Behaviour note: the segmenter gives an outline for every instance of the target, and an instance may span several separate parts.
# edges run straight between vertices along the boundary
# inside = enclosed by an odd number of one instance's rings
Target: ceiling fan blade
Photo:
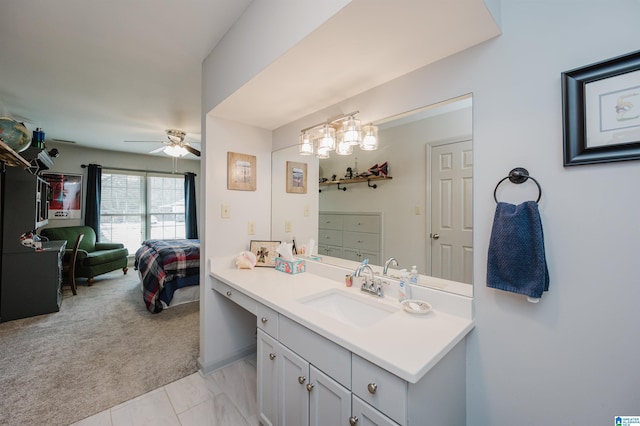
[[[199,157],[201,156],[201,152],[195,148],[187,144],[184,144],[183,147],[192,154]]]
[[[163,146],[160,147],[155,149],[149,152],[150,153],[157,153],[162,151],[166,148]]]

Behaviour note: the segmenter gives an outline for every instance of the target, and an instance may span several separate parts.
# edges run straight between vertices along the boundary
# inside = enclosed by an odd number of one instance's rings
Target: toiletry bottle
[[[409,279],[410,284],[417,284],[418,282],[418,274],[417,267],[414,265],[411,270],[410,272]]]
[[[399,272],[401,272],[401,276],[399,286],[399,295],[398,300],[401,302],[407,298],[408,277],[408,273],[406,269],[403,269]]]

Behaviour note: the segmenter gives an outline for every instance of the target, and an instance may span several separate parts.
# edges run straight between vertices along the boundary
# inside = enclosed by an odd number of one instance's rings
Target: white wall
[[[632,187],[640,177],[638,161],[563,168],[560,72],[636,50],[640,39],[640,2],[636,0],[504,0],[500,13],[503,35],[368,92],[349,102],[350,110],[368,111],[371,120],[473,92],[474,112],[474,290],[476,327],[467,341],[467,425],[611,424],[614,416],[640,413],[637,384],[640,380],[637,306],[640,296],[636,255],[640,252],[640,229],[637,217],[640,201]],[[549,291],[538,305],[530,304],[522,297],[485,287],[488,242],[494,210],[493,191],[497,182],[516,166],[526,167],[541,184],[544,192],[540,203],[551,282]],[[507,188],[503,200],[517,202],[534,195],[523,188]],[[312,120],[301,120],[274,134],[274,146],[282,134],[295,133]]]

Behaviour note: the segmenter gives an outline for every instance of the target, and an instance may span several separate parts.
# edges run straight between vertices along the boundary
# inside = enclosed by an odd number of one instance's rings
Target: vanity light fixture
[[[378,148],[377,131],[377,127],[371,124],[365,126],[361,126],[360,121],[354,117],[360,111],[356,111],[351,113],[338,116],[327,121],[301,130],[299,141],[299,155],[311,155],[315,154],[318,158],[329,158],[330,152],[334,151],[339,155],[349,155],[353,153],[353,146],[359,146],[363,150],[374,150]]]

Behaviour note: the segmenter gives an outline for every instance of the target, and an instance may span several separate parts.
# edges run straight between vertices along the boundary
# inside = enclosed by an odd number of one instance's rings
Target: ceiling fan
[[[200,157],[201,153],[200,151],[192,146],[184,140],[186,132],[176,129],[167,129],[166,132],[168,140],[164,141],[124,141],[127,142],[161,142],[164,146],[155,149],[149,152],[152,153],[157,153],[162,151],[166,154],[172,157],[182,157],[190,153],[196,156]]]

